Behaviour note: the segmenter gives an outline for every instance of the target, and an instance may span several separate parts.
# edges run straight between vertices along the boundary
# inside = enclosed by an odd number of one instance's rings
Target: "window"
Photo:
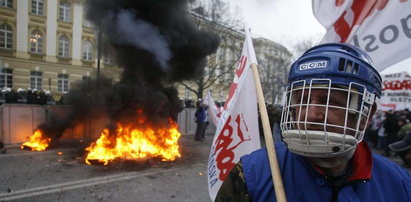
[[[93,59],[93,45],[90,41],[86,40],[88,41],[84,41],[83,46],[83,60],[90,61],[94,60]]]
[[[0,7],[13,8],[13,0],[0,0]]]
[[[2,88],[7,87],[12,88],[13,70],[9,68],[0,67],[0,88]]]
[[[13,34],[11,26],[10,26],[6,24],[0,24],[0,48],[12,49],[12,38]]]
[[[42,90],[42,72],[36,71],[31,71],[30,74],[30,87],[31,89],[35,89]]]
[[[69,38],[67,36],[63,35],[64,36],[61,36],[59,40],[59,45],[58,54],[61,58],[62,57],[68,58],[69,56]]]
[[[66,2],[61,2],[59,8],[59,19],[63,21],[68,22],[70,21],[70,5],[71,7],[70,3]]]
[[[39,15],[43,15],[43,0],[32,0],[31,10],[32,14]]]
[[[33,53],[41,54],[42,52],[43,39],[42,34],[39,30],[36,30],[32,32],[30,39],[30,51]]]
[[[109,54],[103,57],[105,58],[103,60],[105,64],[113,64],[114,62],[112,56]]]
[[[68,74],[58,74],[58,91],[63,93],[68,91]]]

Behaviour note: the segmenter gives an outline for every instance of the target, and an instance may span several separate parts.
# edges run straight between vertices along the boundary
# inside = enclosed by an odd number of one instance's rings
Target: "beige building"
[[[217,33],[221,40],[220,45],[215,54],[208,57],[208,64],[205,68],[205,74],[203,80],[207,81],[217,79],[210,87],[206,81],[203,85],[208,88],[203,91],[203,97],[209,88],[212,92],[212,96],[215,101],[222,102],[226,99],[230,85],[233,81],[235,69],[241,54],[245,37],[245,33],[241,31],[230,28],[230,27],[211,22],[202,17],[192,13],[195,21],[200,28],[209,31]],[[273,103],[281,101],[285,83],[287,78],[286,73],[288,70],[292,54],[283,46],[270,40],[263,38],[254,38],[253,43],[259,65],[258,68],[263,90],[267,103]],[[198,96],[187,88],[195,89],[200,82],[196,81],[192,83],[186,82],[187,86],[179,85],[180,98],[185,99],[192,99],[194,102]]]
[[[97,58],[97,44],[96,35],[91,24],[84,18],[85,12],[83,7],[82,0],[0,0],[0,88],[9,87],[15,90],[19,88],[27,89],[50,90],[56,100],[65,92],[69,90],[72,82],[92,76],[98,67]],[[213,89],[213,97],[218,101],[225,100],[229,86],[232,81],[237,61],[241,53],[245,33],[223,26],[217,25],[222,42],[216,54],[209,57],[209,61],[205,73],[212,76],[220,75],[214,83],[207,88]],[[263,38],[254,39],[254,44],[260,68],[260,75],[267,101],[271,104],[284,82],[285,77],[284,72],[288,65],[287,61],[292,57],[289,51],[279,44]],[[118,81],[121,69],[113,64],[113,59],[109,57],[103,57],[100,64],[100,69],[102,73]],[[189,98],[196,99],[196,95],[185,86],[177,84],[180,98],[185,99]],[[204,21],[198,25],[210,24],[206,19],[196,18]],[[188,82],[188,86],[196,87]]]
[[[95,34],[90,23],[84,19],[84,10],[81,1],[49,0],[1,0],[0,6],[0,88],[9,87],[15,90],[19,88],[27,89],[50,90],[56,99],[65,92],[69,90],[72,82],[78,80],[91,76],[97,67],[96,52],[96,41]],[[100,67],[101,71],[115,78],[118,77],[118,68],[111,63],[111,59],[107,57],[102,59]]]

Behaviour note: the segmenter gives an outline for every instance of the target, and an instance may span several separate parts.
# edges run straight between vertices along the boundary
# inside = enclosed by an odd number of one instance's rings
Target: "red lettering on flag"
[[[233,139],[232,137],[234,130],[232,126],[230,125],[232,116],[229,116],[216,141],[216,146],[215,151],[222,150],[217,154],[216,160],[217,168],[220,170],[219,179],[223,181],[231,170],[235,165],[234,161],[235,155],[233,151],[235,149],[241,144],[246,141],[250,141],[251,140],[250,136],[248,139],[244,138],[240,123],[241,118],[238,114],[236,118],[237,128],[237,134],[240,139],[238,143],[233,146],[229,148],[227,147],[232,143]]]
[[[224,104],[224,110],[226,110],[228,106],[228,104],[231,100],[233,96],[238,84],[236,83],[232,83],[230,87],[228,97]]]
[[[383,89],[381,90],[411,90],[411,80],[401,80],[403,81],[398,80],[395,80],[391,81],[384,81],[383,84]]]
[[[347,16],[347,10],[343,12],[339,19],[337,20],[333,26],[336,32],[341,38],[340,42],[346,42],[346,41],[352,30],[355,25],[361,25],[367,18],[373,14],[375,10],[383,10],[388,2],[388,0],[353,0],[352,4],[350,8],[354,16]],[[346,0],[336,0],[334,4],[338,7],[342,5]],[[353,22],[347,22],[346,19],[353,19]],[[409,0],[400,0],[401,3],[408,1]]]
[[[227,99],[226,100],[224,104],[224,110],[226,110],[233,96],[235,91],[236,91],[238,85],[235,80],[231,85],[229,90],[229,94]],[[246,56],[242,56],[240,60],[238,68],[237,67],[236,74],[237,78],[239,78],[242,74],[245,68],[247,62],[247,58]]]
[[[247,62],[247,58],[246,56],[242,56],[240,60],[239,66],[236,71],[237,78],[238,76],[239,78],[242,74],[245,68],[245,66]]]
[[[380,10],[384,9],[386,5],[388,2],[388,0],[367,0],[359,1],[353,0],[353,2],[351,6],[351,9],[353,13],[353,22],[351,23],[346,21],[347,10],[343,12],[343,13],[334,25],[334,28],[336,32],[340,37],[341,38],[340,42],[345,42],[347,39],[352,30],[352,28],[356,25],[361,25],[367,17],[368,18],[376,9]],[[344,2],[344,0],[336,0],[336,7],[341,6]]]

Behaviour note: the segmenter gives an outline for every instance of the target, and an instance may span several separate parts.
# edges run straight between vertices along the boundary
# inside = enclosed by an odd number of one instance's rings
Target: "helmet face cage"
[[[365,86],[359,83],[351,82],[346,86],[338,84],[333,84],[331,79],[321,78],[315,78],[308,80],[301,80],[292,82],[286,90],[286,102],[282,112],[281,125],[283,138],[290,150],[303,156],[318,157],[329,157],[340,156],[354,150],[357,144],[362,141],[371,112],[371,108],[374,103],[375,98],[375,94],[368,92]]]

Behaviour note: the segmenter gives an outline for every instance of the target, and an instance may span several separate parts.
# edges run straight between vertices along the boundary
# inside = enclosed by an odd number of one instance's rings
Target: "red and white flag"
[[[411,56],[411,0],[313,0],[313,12],[318,21],[327,29],[327,31],[321,43],[332,42],[344,42],[352,44],[366,51],[372,58],[378,71],[381,71],[389,66],[401,61]]]
[[[250,34],[248,29],[246,29],[246,38],[244,43],[241,57],[237,68],[235,74],[234,80],[230,87],[228,97],[225,102],[224,110],[218,122],[216,131],[210,153],[209,158],[207,171],[208,175],[208,187],[210,196],[213,202],[219,189],[231,170],[240,159],[240,157],[258,149],[261,147],[258,126],[257,98],[252,69],[250,64],[257,64],[257,62]]]
[[[213,124],[216,126],[218,125],[218,121],[220,116],[221,116],[222,112],[222,107],[217,106],[214,101],[211,95],[211,92],[209,91],[207,91],[206,95],[203,102],[207,107],[208,105],[208,115]]]

